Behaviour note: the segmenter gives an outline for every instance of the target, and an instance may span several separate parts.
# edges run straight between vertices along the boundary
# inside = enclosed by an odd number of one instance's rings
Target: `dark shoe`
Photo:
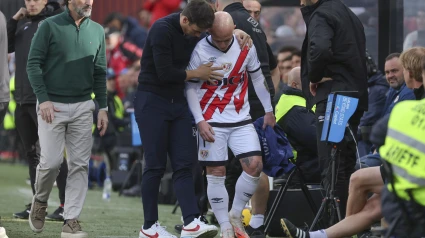
[[[174,227],[176,232],[179,234],[181,234],[181,233],[183,226],[184,225],[177,224],[179,225],[175,225],[175,227]],[[200,220],[206,224],[209,224],[208,220],[207,220],[206,216],[202,215],[200,218]]]
[[[264,225],[261,226],[255,229],[248,225],[245,229],[250,238],[264,238],[266,237],[264,232],[265,228]]]
[[[70,219],[72,220],[67,220],[62,229],[61,238],[84,238],[88,237],[88,234],[85,232],[83,232],[79,223],[78,220],[74,219]]]
[[[141,185],[139,184],[137,184],[128,189],[123,190],[122,195],[130,197],[140,197],[141,195]]]
[[[53,213],[47,216],[46,217],[47,220],[60,221],[64,221],[63,212],[64,214],[64,208],[62,207],[58,207]]]
[[[34,232],[39,233],[43,231],[45,221],[46,211],[48,205],[46,201],[45,203],[36,201],[35,196],[33,198],[31,209],[29,216],[29,224],[31,228]]]
[[[176,226],[174,227],[176,232],[179,234],[181,234],[182,229],[183,227],[183,225],[179,224],[178,225],[174,225]]]
[[[14,218],[23,219],[28,219],[29,217],[30,212],[31,208],[31,204],[29,204],[25,205],[26,209],[23,211],[15,213],[13,215]]]
[[[291,222],[284,218],[282,218],[281,221],[281,225],[286,235],[286,237],[293,238],[310,238],[310,236],[309,232],[306,232],[292,224]]]

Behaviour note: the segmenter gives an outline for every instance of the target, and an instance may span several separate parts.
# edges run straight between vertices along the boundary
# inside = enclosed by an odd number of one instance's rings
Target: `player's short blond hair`
[[[411,73],[413,78],[418,82],[422,82],[423,57],[424,58],[425,56],[425,48],[423,47],[414,47],[405,51],[401,54],[400,59],[402,66]]]

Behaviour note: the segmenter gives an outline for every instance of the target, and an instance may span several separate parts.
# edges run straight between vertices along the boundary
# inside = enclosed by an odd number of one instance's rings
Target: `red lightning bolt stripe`
[[[207,121],[211,119],[216,109],[219,108],[220,113],[222,113],[224,109],[230,102],[232,96],[238,85],[222,86],[222,89],[227,88],[227,90],[222,100],[216,95],[208,107],[204,114],[204,119]],[[233,77],[238,78],[238,82],[242,76],[239,72],[249,52],[249,48],[246,46],[241,52],[233,69],[228,77],[229,79]],[[205,81],[200,89],[207,89],[207,91],[204,95],[200,102],[202,110],[203,110],[210,100],[216,90],[217,90],[218,86],[210,86]]]

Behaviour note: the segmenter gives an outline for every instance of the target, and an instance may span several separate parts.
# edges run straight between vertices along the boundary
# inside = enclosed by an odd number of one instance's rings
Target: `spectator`
[[[292,69],[292,55],[287,56],[287,57],[282,59],[282,56],[287,55],[284,53],[279,53],[277,57],[279,72],[280,70],[280,80],[277,86],[277,89],[276,94],[273,100],[276,104],[279,101],[284,89],[287,87],[288,79],[288,74]]]
[[[27,66],[28,78],[35,93],[39,104],[37,108],[40,145],[41,151],[40,162],[37,168],[37,180],[36,193],[33,198],[29,221],[31,229],[37,233],[42,232],[45,222],[47,203],[62,160],[65,146],[69,168],[69,174],[67,178],[66,197],[64,212],[64,224],[62,228],[61,237],[88,237],[87,233],[82,231],[78,220],[82,210],[88,187],[88,164],[91,156],[93,113],[95,106],[90,94],[94,93],[99,106],[97,126],[102,137],[107,129],[108,119],[107,115],[106,90],[106,61],[104,28],[90,19],[93,1],[71,0],[65,0],[66,11],[54,17],[48,18],[41,24],[32,41]]]
[[[55,2],[50,2],[46,4],[47,1],[25,1],[26,8],[21,8],[8,22],[8,45],[9,53],[15,52],[16,62],[15,83],[14,100],[17,102],[15,112],[15,120],[16,128],[23,145],[25,152],[25,156],[28,162],[30,181],[33,194],[35,196],[35,189],[36,169],[40,159],[40,154],[37,117],[36,110],[37,99],[29,82],[26,69],[28,56],[32,39],[41,22],[47,18],[62,12],[59,3]],[[67,159],[63,159],[59,173],[56,179],[59,191],[60,206],[54,212],[49,214],[47,219],[63,221],[63,209],[65,201],[65,194],[66,180],[68,173]],[[28,219],[32,204],[28,204],[24,210],[13,214],[14,218]],[[25,22],[18,30],[18,21]]]
[[[152,26],[154,22],[161,18],[166,16],[178,10],[181,4],[182,0],[145,0],[143,6],[144,9],[151,13],[150,22],[150,26]]]
[[[121,75],[123,70],[131,66],[136,62],[140,61],[143,52],[142,49],[137,47],[137,46],[121,37],[120,33],[117,28],[110,27],[112,28],[105,28],[106,49],[106,53],[107,57],[108,67],[113,69],[116,76],[115,78],[116,82],[117,95],[121,98],[125,98],[125,90],[122,90],[121,84],[118,77]]]
[[[410,87],[405,84],[408,82],[403,73],[403,68],[400,59],[400,53],[395,53],[389,55],[386,59],[385,68],[385,72],[387,80],[390,86],[390,89],[388,93],[384,107],[383,113],[381,117],[386,115],[390,113],[396,103],[406,100],[414,100],[415,96],[412,90],[414,88],[413,81]]]
[[[131,17],[125,17],[118,13],[115,12],[110,14],[105,18],[104,23],[105,27],[114,28],[118,30],[124,38],[124,41],[127,42],[128,41],[138,46],[138,48],[143,49],[144,47],[147,36],[147,30],[141,27],[136,19]]]
[[[412,47],[419,46],[425,46],[425,10],[424,8],[420,8],[417,12],[416,25],[417,23],[417,30],[410,33],[406,36],[403,46],[403,51],[404,51]]]
[[[292,66],[293,68],[298,67],[302,66],[301,65],[301,52],[299,51],[294,51],[292,54],[291,63],[292,61]]]

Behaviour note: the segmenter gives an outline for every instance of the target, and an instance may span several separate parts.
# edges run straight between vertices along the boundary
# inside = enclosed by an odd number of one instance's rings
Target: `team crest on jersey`
[[[38,27],[40,27],[40,25],[45,21],[43,20],[42,20],[38,23]]]
[[[257,27],[259,23],[253,18],[251,17],[246,20],[251,23],[254,27]]]
[[[232,68],[232,63],[225,63],[221,66],[223,67],[223,71],[227,72],[231,72],[230,71]]]
[[[206,159],[208,157],[209,153],[209,151],[207,150],[200,150],[200,155],[202,159]]]

